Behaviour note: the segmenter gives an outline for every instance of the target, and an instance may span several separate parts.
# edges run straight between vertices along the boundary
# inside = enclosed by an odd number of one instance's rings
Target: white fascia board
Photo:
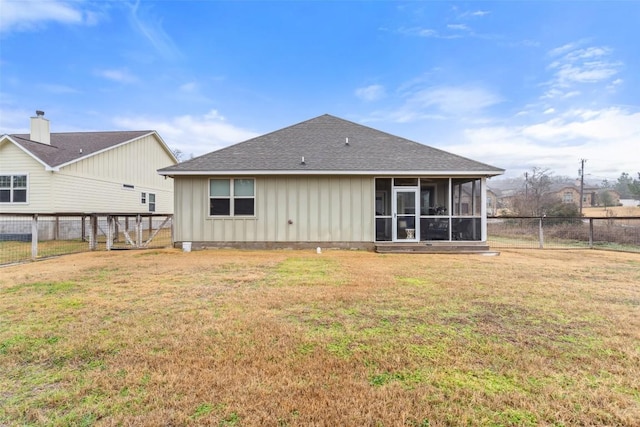
[[[441,176],[445,177],[466,176],[494,176],[503,174],[505,171],[432,171],[424,170],[396,171],[382,170],[360,171],[328,170],[230,170],[226,171],[162,171],[157,173],[166,176],[211,176],[215,175],[228,176],[251,175],[263,176],[268,175],[337,175],[350,176],[354,175],[381,176]]]
[[[58,171],[58,167],[53,167],[46,163],[36,156],[30,151],[25,148],[20,144],[15,141],[10,135],[7,134],[0,137],[0,144],[4,140],[10,142],[26,154],[42,165],[46,171]]]
[[[163,148],[170,156],[174,161],[174,165],[175,164],[179,163],[178,159],[175,156],[175,155],[169,147],[162,138],[157,131],[153,131],[152,133],[158,140]],[[150,134],[147,134],[140,137],[140,138],[148,136]]]

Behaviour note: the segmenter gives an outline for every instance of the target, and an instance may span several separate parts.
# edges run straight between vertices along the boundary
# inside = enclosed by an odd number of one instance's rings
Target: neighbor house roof
[[[143,131],[121,131],[87,132],[50,133],[50,145],[30,140],[30,134],[19,134],[5,135],[18,146],[49,168],[54,169],[64,165],[132,141],[155,132],[147,130]]]
[[[502,174],[504,170],[349,121],[326,114],[289,127],[242,142],[160,170],[160,174],[169,176],[182,175],[227,174],[378,174],[387,172],[396,174],[483,175],[490,176]]]

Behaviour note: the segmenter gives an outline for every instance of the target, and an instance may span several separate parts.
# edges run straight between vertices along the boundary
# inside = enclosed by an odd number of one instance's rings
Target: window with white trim
[[[27,203],[27,186],[28,182],[26,174],[18,174],[14,175],[0,175],[0,203]]]
[[[155,212],[156,210],[156,198],[154,193],[148,193],[148,200],[149,212]]]
[[[147,203],[147,193],[145,192],[141,192],[141,204],[143,204],[143,205]]]
[[[255,180],[251,178],[230,178],[228,179],[209,179],[209,216],[255,216]]]

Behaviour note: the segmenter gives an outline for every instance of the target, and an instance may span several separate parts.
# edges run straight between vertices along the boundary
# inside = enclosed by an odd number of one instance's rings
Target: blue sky
[[[0,0],[0,134],[28,132],[29,120],[37,108],[45,111],[53,132],[100,130],[157,130],[171,148],[196,156],[327,113],[506,169],[509,177],[521,176],[533,167],[550,169],[556,175],[575,177],[583,157],[587,179],[616,179],[623,171],[635,175],[640,169],[640,1],[502,1],[498,2],[414,1],[118,1]]]

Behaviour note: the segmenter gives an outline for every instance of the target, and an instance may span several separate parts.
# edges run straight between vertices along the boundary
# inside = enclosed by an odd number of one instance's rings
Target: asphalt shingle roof
[[[348,173],[420,171],[426,173],[479,173],[487,175],[500,175],[504,170],[349,121],[326,114],[201,156],[160,170],[162,175],[191,175],[199,173],[250,172],[324,173],[329,172]]]
[[[29,139],[31,135],[25,134],[17,134],[9,135],[14,141],[43,162],[51,167],[56,167],[90,155],[97,152],[113,147],[139,137],[152,133],[153,131],[122,131],[100,132],[86,132],[50,133],[50,145],[33,141]]]

